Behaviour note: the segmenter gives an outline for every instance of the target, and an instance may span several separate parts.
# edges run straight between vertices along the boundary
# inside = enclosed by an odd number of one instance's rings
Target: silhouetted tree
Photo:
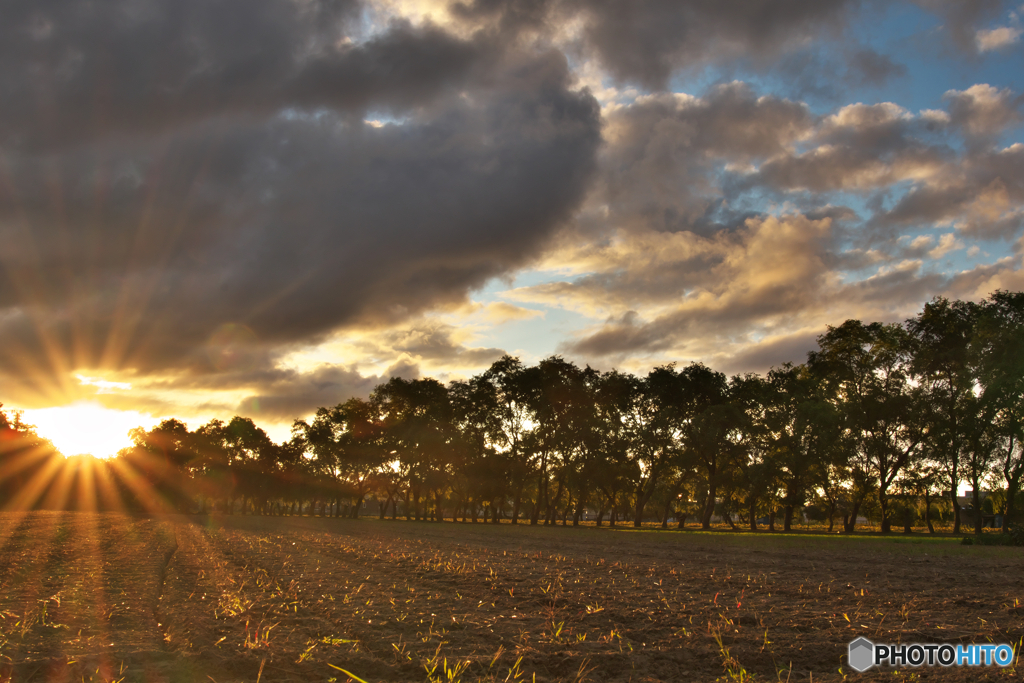
[[[49,486],[63,464],[63,458],[50,442],[37,434],[34,426],[24,423],[21,411],[4,411],[0,403],[0,510],[23,510],[35,508],[43,500]]]

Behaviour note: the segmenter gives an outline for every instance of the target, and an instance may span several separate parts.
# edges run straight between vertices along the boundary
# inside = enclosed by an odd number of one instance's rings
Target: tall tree
[[[983,419],[990,426],[997,468],[1006,489],[1004,517],[1007,521],[1016,517],[1015,500],[1020,491],[1024,473],[1024,359],[1024,293],[997,291],[981,304],[975,342]],[[1008,532],[1008,524],[1003,524],[1003,530]]]
[[[693,463],[701,470],[704,480],[704,496],[701,524],[703,529],[709,529],[717,500],[719,487],[731,478],[731,467],[737,457],[743,416],[740,406],[731,402],[728,383],[724,374],[712,370],[700,363],[692,363],[672,378],[664,371],[656,377],[658,390],[668,394],[667,404],[672,426],[672,436],[681,447],[680,456]]]
[[[443,510],[443,497],[449,484],[453,451],[457,447],[454,418],[446,387],[434,379],[407,380],[393,377],[389,382],[376,388],[371,396],[371,402],[375,404],[381,421],[382,445],[387,453],[392,454],[402,470],[408,486],[407,493],[408,498],[407,515],[411,512],[416,519],[426,519],[428,515],[439,520]],[[421,503],[425,503],[426,510],[421,509]]]
[[[909,333],[899,324],[873,323],[866,325],[857,320],[849,320],[839,327],[829,327],[827,333],[818,338],[820,350],[809,354],[809,363],[820,376],[831,382],[855,448],[853,475],[864,483],[873,482],[882,516],[882,531],[890,530],[889,492],[895,480],[916,463],[921,454],[927,426],[923,417],[923,389],[912,381],[913,347]],[[847,530],[851,531],[860,505],[855,502]]]
[[[975,303],[936,298],[924,306],[920,314],[906,323],[915,340],[913,367],[924,391],[923,414],[929,419],[925,445],[930,455],[940,466],[954,513],[954,533],[960,533],[960,509],[958,493],[965,463],[971,457],[972,445],[979,438],[980,402],[974,391],[977,377],[972,344],[980,310]]]
[[[500,486],[492,483],[492,495],[500,499],[510,492],[512,499],[512,524],[518,523],[523,495],[528,479],[532,476],[538,476],[538,497],[531,515],[531,524],[536,524],[541,505],[541,491],[546,492],[546,479],[549,454],[541,449],[527,447],[528,436],[536,427],[533,403],[537,401],[540,388],[537,369],[527,369],[518,358],[506,355],[493,363],[480,379],[492,387],[486,399],[494,413],[487,421],[488,440],[496,450],[493,457],[504,460],[504,466],[496,469],[494,473],[505,473],[509,478]]]
[[[332,408],[319,408],[311,424],[300,421],[296,422],[311,455],[311,467],[327,483],[324,491],[334,495],[335,515],[340,514],[341,505],[340,496],[352,498],[349,516],[356,518],[367,493],[378,483],[377,475],[385,464],[386,454],[383,438],[383,426],[375,404],[355,397]]]
[[[144,507],[148,509],[169,509],[188,510],[192,503],[186,483],[193,469],[199,466],[200,458],[186,425],[174,418],[164,420],[148,431],[140,427],[129,432],[133,445],[121,450],[117,457],[117,469],[122,475],[122,483],[129,503],[134,507]]]
[[[547,460],[547,464],[557,482],[559,492],[564,493],[574,509],[573,516],[576,525],[589,498],[592,461],[595,451],[596,418],[595,386],[600,374],[590,368],[582,369],[556,355],[542,361],[536,368],[530,404],[535,421],[536,446]],[[555,501],[549,501],[547,520],[553,523],[555,512]]]

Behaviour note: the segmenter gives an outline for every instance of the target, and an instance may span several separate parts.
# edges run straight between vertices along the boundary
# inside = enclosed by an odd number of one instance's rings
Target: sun
[[[82,401],[67,405],[40,409],[26,409],[24,413],[25,421],[35,426],[39,435],[50,440],[64,456],[87,455],[103,458],[112,457],[122,448],[132,444],[127,432],[136,427],[151,428],[160,420],[144,413],[109,409],[96,402]]]

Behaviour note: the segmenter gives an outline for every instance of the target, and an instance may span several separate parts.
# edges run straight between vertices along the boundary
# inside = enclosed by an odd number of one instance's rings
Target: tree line
[[[176,418],[130,433],[133,444],[111,461],[68,473],[31,429],[0,411],[0,499],[6,507],[85,507],[237,511],[258,514],[319,514],[357,516],[368,498],[376,502],[378,516],[419,520],[451,520],[576,525],[589,514],[598,523],[687,520],[709,529],[714,515],[732,526],[789,530],[802,509],[813,506],[832,529],[854,532],[859,514],[868,507],[877,511],[883,532],[901,524],[908,532],[922,500],[924,521],[932,531],[933,504],[944,499],[953,510],[954,532],[960,533],[959,488],[972,487],[974,532],[982,533],[982,488],[998,492],[998,509],[1008,521],[1020,517],[1024,416],[1024,293],[997,291],[981,302],[935,299],[905,323],[882,324],[850,320],[821,334],[805,363],[729,377],[700,363],[663,365],[641,376],[615,370],[603,372],[553,356],[530,367],[507,355],[473,378],[443,384],[435,379],[392,379],[376,387],[368,399],[353,398],[294,423],[291,439],[278,445],[247,417],[212,421],[191,431]]]

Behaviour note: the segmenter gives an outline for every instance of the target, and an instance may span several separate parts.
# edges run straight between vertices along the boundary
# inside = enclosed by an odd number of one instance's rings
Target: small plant
[[[722,636],[721,630],[721,626],[714,626],[710,628],[711,634],[719,648],[723,665],[730,680],[740,683],[744,683],[753,680],[753,675],[748,673],[736,657],[730,654],[729,648],[725,646]]]
[[[516,683],[527,675],[521,670],[522,656],[519,656],[516,661],[509,669],[508,673],[503,680],[503,683]]]
[[[427,679],[428,683],[458,683],[461,679],[461,675],[469,665],[470,661],[454,662],[450,667],[446,657],[439,661],[440,655],[440,646],[432,658],[428,659],[424,666],[427,673]]]
[[[551,626],[551,636],[552,640],[560,641],[562,632],[564,628],[564,621],[555,623],[552,619]]]
[[[245,637],[244,646],[248,649],[257,649],[270,646],[270,633],[279,624],[265,625],[262,620],[256,625],[250,628],[250,623],[247,619],[245,627]]]
[[[899,615],[903,623],[905,623],[909,621],[911,610],[911,603],[904,603],[899,610]]]

